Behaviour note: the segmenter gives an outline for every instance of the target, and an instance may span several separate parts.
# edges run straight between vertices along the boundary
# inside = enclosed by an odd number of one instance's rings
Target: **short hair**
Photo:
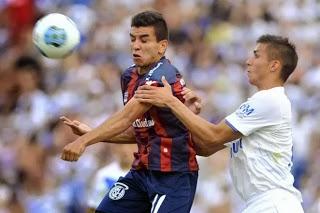
[[[296,52],[295,45],[288,40],[288,38],[283,37],[279,36],[266,34],[261,36],[257,39],[257,43],[267,44],[267,48],[268,56],[269,59],[276,59],[280,60],[282,64],[281,73],[281,79],[282,79],[284,83],[295,69],[298,61],[298,56]]]
[[[18,72],[22,70],[22,69],[26,69],[31,71],[38,75],[39,74],[41,74],[42,70],[42,68],[39,62],[34,58],[30,56],[25,55],[21,55],[23,56],[18,57],[14,63],[14,67]]]
[[[169,34],[167,24],[164,18],[161,13],[154,11],[145,11],[137,14],[132,18],[131,23],[131,27],[146,27],[150,26],[154,27],[155,33],[156,38],[158,42],[162,40],[168,40],[169,38]]]
[[[39,61],[35,58],[31,56],[26,55],[22,55],[17,58],[13,65],[15,72],[19,73],[23,72],[27,72],[34,75],[38,80],[37,84],[38,88],[44,91],[45,91],[44,81],[44,75],[42,67]]]

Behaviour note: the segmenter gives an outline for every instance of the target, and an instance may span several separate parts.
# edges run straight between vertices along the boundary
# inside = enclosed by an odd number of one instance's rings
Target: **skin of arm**
[[[184,103],[193,113],[198,114],[200,113],[202,107],[201,102],[201,98],[196,95],[193,91],[188,88],[185,87],[182,92],[183,98],[185,99],[185,103]],[[101,142],[111,143],[126,144],[135,144],[136,140],[134,130],[132,127],[130,127],[122,133],[111,138],[112,139],[106,139],[108,138],[101,139]],[[91,131],[93,129],[92,128],[85,124],[77,120],[72,120],[65,116],[63,116],[59,118],[64,124],[70,127],[73,133],[79,136],[81,136]]]
[[[195,145],[195,147],[197,155],[207,157],[227,147],[224,145],[217,145],[210,148],[212,149],[207,149],[206,147],[202,145],[203,146],[199,145],[204,142],[195,136],[193,135],[192,134],[192,139]]]
[[[81,136],[71,143],[67,144],[64,148],[61,157],[63,160],[72,161],[76,161],[81,155],[84,151],[87,146],[97,143],[101,141],[108,140],[108,141],[112,138],[118,135],[130,127],[133,122],[144,113],[151,107],[151,105],[138,102],[135,98],[132,98],[124,107],[123,109],[115,114],[99,126],[93,129],[87,133]]]
[[[136,144],[136,139],[135,134],[133,128],[129,127],[126,131],[108,140],[103,140],[102,142],[118,144]]]
[[[136,92],[135,98],[142,103],[146,103],[154,105],[160,107],[169,107],[176,116],[189,130],[193,136],[196,147],[199,152],[196,154],[207,156],[214,153],[219,150],[223,148],[225,143],[229,142],[242,137],[242,134],[233,130],[233,129],[226,124],[224,120],[217,125],[213,124],[198,116],[193,113],[182,103],[175,97],[173,96],[167,82],[163,77],[162,81],[165,87],[160,88],[156,88],[145,85],[139,88]]]
[[[72,120],[69,118],[65,116],[60,117],[60,119],[63,123],[69,127],[75,135],[81,136],[91,131],[92,129],[91,127],[77,120]],[[109,139],[103,140],[100,142],[111,143],[128,144],[132,144],[136,143],[134,131],[132,127],[130,127],[122,133]]]
[[[242,137],[242,134],[233,130],[226,124],[224,120],[219,123],[215,125],[196,115],[190,112],[190,110],[183,105],[184,104],[180,105],[174,98],[171,101],[167,102],[167,105],[173,112],[182,123],[189,129],[191,133],[195,138],[194,142],[196,143],[197,150],[199,151],[199,155],[207,156],[216,152],[223,148],[225,143],[229,142]]]

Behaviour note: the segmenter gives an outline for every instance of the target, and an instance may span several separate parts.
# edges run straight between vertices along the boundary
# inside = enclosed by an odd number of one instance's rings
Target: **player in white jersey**
[[[171,89],[163,78],[164,88],[157,88],[149,86],[143,86],[137,91],[135,96],[139,101],[163,107],[169,107],[190,131],[197,146],[198,154],[208,156],[228,146],[230,147],[231,159],[231,174],[234,185],[238,193],[246,202],[246,208],[242,211],[246,213],[257,212],[283,212],[298,213],[303,212],[301,204],[301,194],[293,185],[294,179],[290,171],[292,164],[292,140],[291,117],[291,105],[285,93],[283,85],[296,67],[298,59],[294,45],[286,38],[270,35],[263,35],[258,40],[252,56],[247,61],[247,72],[250,83],[258,88],[258,92],[241,105],[235,112],[228,116],[217,125],[212,124],[191,112],[175,98],[171,94]]]

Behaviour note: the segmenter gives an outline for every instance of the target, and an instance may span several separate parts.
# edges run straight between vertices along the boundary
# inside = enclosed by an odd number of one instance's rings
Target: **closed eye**
[[[134,36],[130,35],[130,38],[131,42],[134,42],[136,39]]]

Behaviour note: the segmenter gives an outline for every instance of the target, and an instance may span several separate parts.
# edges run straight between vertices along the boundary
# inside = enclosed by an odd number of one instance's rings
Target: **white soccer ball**
[[[40,50],[41,54],[49,58],[63,58],[72,53],[72,52],[80,42],[80,33],[75,23],[68,17],[64,15],[57,13],[53,13],[45,16],[37,21],[33,30],[33,41],[37,48]]]

